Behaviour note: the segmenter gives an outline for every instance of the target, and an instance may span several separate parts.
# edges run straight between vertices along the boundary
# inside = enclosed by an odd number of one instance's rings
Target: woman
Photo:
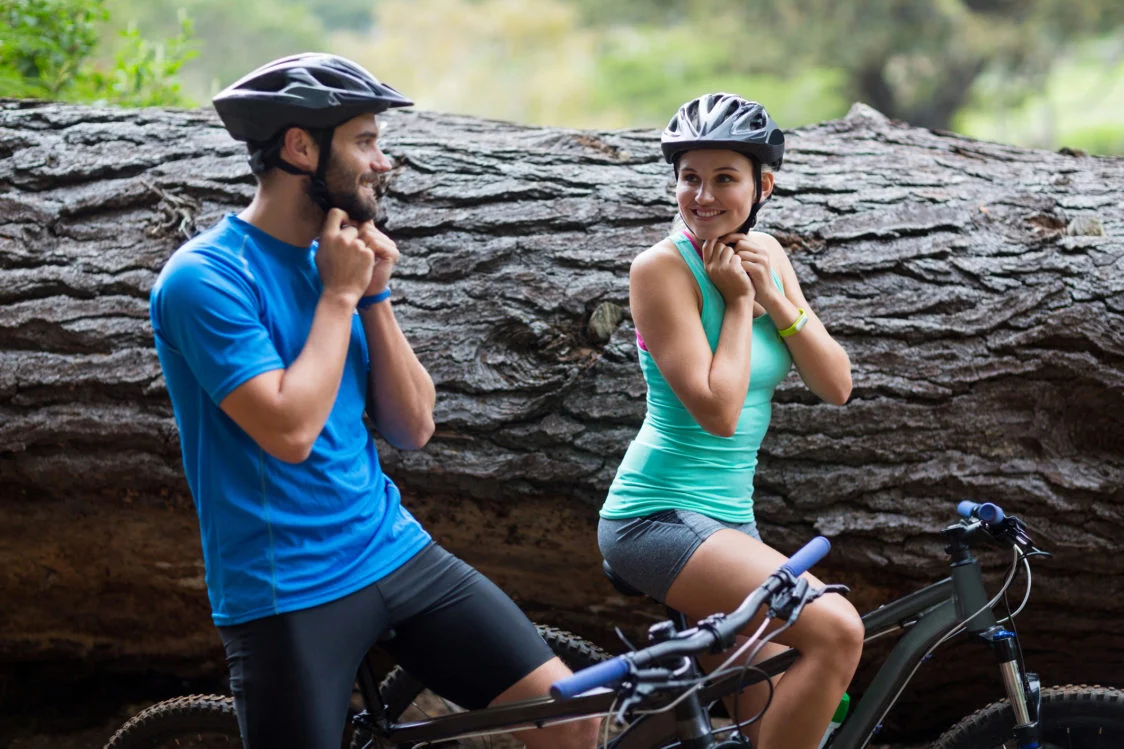
[[[645,422],[624,457],[601,512],[598,544],[614,571],[632,585],[694,619],[734,609],[786,559],[761,541],[753,518],[752,485],[758,450],[770,421],[772,392],[794,363],[803,380],[816,396],[839,406],[847,401],[851,387],[849,358],[811,310],[785,252],[771,235],[751,231],[759,207],[770,195],[783,158],[785,137],[760,104],[719,92],[684,103],[662,134],[662,153],[675,170],[679,230],[635,258],[630,270],[630,304],[637,331],[640,364],[649,388]],[[762,749],[815,749],[857,666],[863,639],[862,623],[851,604],[838,595],[826,595],[807,607],[795,626],[778,636],[779,643],[797,648],[802,655],[778,682],[772,702],[763,719],[746,730]],[[742,694],[737,714],[751,717],[762,707],[763,687]]]

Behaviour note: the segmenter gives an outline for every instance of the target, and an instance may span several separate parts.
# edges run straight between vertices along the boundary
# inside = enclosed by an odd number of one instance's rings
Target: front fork
[[[1041,695],[1041,686],[1037,674],[1030,673],[1022,674],[1017,657],[1018,645],[1015,633],[995,626],[978,635],[991,647],[999,662],[999,668],[1009,703],[1012,707],[1015,719],[1014,736],[1018,743],[1018,749],[1036,749],[1040,746],[1038,729]]]

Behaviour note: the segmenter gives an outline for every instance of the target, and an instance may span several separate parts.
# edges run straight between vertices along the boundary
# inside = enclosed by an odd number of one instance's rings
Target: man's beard
[[[363,223],[373,220],[377,214],[377,193],[373,192],[368,196],[365,189],[359,186],[360,181],[359,174],[347,170],[339,164],[333,155],[330,159],[325,181],[327,185],[329,204],[344,211],[352,222]],[[378,185],[377,175],[371,175],[373,184]]]

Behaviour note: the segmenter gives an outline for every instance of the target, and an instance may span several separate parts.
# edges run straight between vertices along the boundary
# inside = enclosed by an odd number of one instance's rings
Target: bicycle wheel
[[[428,690],[417,680],[400,668],[396,666],[381,683],[380,692],[386,706],[388,718],[393,722],[418,721],[453,712],[463,712],[462,708]],[[603,661],[610,657],[604,650],[568,632],[552,627],[537,625],[539,632],[555,654],[572,670],[579,670]],[[515,735],[482,736],[441,743],[440,747],[467,749],[512,749],[524,746]],[[370,749],[381,746],[366,730],[359,728],[354,733],[351,744],[352,749]]]
[[[193,695],[160,702],[143,710],[127,722],[109,739],[104,749],[212,749],[242,747],[232,696]]]
[[[1040,749],[1118,749],[1124,746],[1124,690],[1098,686],[1068,685],[1043,689],[1040,716]],[[962,720],[943,734],[931,749],[1016,749],[1017,743],[1012,737],[1014,713],[1006,699],[987,706]]]

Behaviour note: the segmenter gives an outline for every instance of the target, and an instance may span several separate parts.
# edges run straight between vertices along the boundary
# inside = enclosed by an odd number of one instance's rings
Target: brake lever
[[[1028,527],[1019,517],[1009,515],[1004,517],[1002,521],[985,527],[991,532],[994,537],[1003,539],[1022,550],[1025,556],[1036,556],[1041,555],[1052,556],[1050,553],[1036,547],[1029,533]]]
[[[614,724],[620,726],[626,723],[626,715],[631,716],[632,708],[652,697],[663,686],[652,683],[642,683],[631,678],[619,686],[622,693],[627,689],[627,694],[623,694],[620,700],[620,706],[616,711],[613,717]],[[647,669],[646,673],[653,674],[657,669]]]
[[[766,615],[771,618],[781,618],[792,624],[797,619],[805,606],[827,593],[837,593],[841,595],[845,595],[850,592],[847,586],[839,584],[829,584],[819,588],[812,588],[806,579],[800,578],[792,588],[776,596]]]
[[[807,579],[799,577],[792,586],[774,595],[767,610],[766,617],[789,620],[794,613],[798,615],[797,607],[803,608],[805,598],[808,594],[810,585]]]
[[[650,701],[662,692],[671,692],[673,696],[676,691],[691,688],[697,684],[697,679],[674,679],[675,673],[667,669],[641,669],[633,672],[627,680],[621,684],[618,691],[621,695],[620,706],[613,715],[617,725],[623,725],[626,715],[631,716],[631,710],[637,705]]]

